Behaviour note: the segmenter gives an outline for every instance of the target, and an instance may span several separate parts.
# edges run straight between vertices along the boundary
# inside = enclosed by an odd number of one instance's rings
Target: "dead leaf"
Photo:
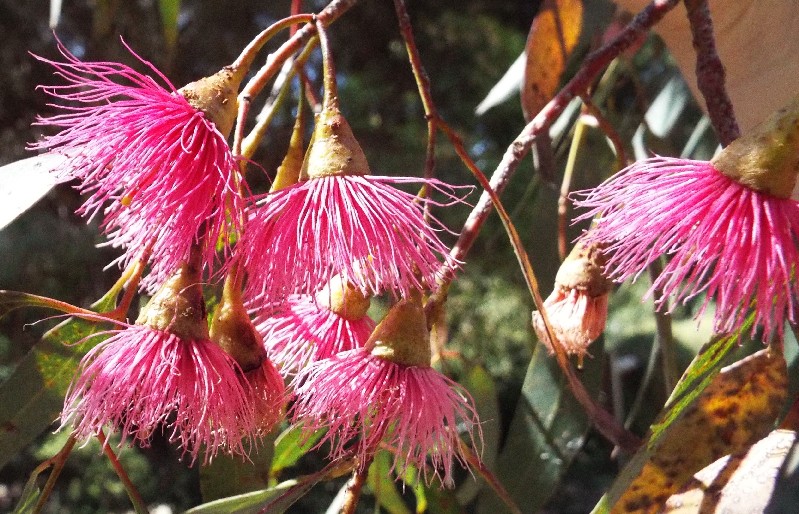
[[[668,429],[638,476],[613,507],[612,513],[649,513],[660,512],[666,500],[673,494],[700,469],[726,455],[744,451],[768,433],[785,400],[787,388],[787,371],[784,356],[771,348],[756,353],[722,369],[697,399]]]
[[[789,430],[774,430],[766,437],[753,445],[748,451],[720,459],[698,472],[686,485],[681,488],[681,492],[670,497],[666,503],[664,512],[671,514],[704,514],[717,513],[758,514],[764,512],[771,498],[779,472],[796,439],[796,433]]]
[[[525,118],[528,122],[538,113],[555,94],[559,87],[568,60],[578,41],[582,28],[583,4],[582,0],[544,0],[538,13],[531,26],[526,45],[526,63],[521,94],[521,102]]]

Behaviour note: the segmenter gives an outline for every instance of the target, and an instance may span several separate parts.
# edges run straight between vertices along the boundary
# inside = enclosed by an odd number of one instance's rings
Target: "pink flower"
[[[658,157],[634,163],[575,202],[576,206],[590,209],[577,220],[598,216],[595,226],[580,239],[585,242],[607,243],[608,260],[606,268],[609,278],[620,282],[636,276],[661,255],[669,255],[669,261],[649,292],[659,289],[676,300],[684,302],[703,292],[707,295],[700,310],[700,315],[711,299],[716,300],[715,329],[721,332],[732,332],[742,325],[750,309],[754,306],[754,326],[763,325],[766,341],[775,331],[782,335],[785,319],[795,321],[795,298],[799,291],[799,284],[794,277],[799,257],[796,246],[799,235],[799,208],[794,200],[776,196],[753,189],[722,173],[710,162]]]
[[[56,106],[65,113],[38,120],[38,124],[61,128],[59,133],[42,139],[31,147],[62,153],[69,158],[56,172],[61,180],[78,179],[80,191],[90,194],[78,213],[91,217],[102,211],[104,219],[102,226],[112,246],[126,249],[118,260],[123,266],[139,257],[143,249],[152,244],[150,274],[143,283],[151,289],[166,280],[169,273],[188,257],[190,247],[203,236],[206,242],[202,264],[208,268],[215,260],[217,240],[227,242],[230,231],[237,230],[243,204],[240,195],[235,161],[223,135],[208,115],[193,104],[203,104],[192,84],[180,92],[151,64],[131,53],[147,65],[167,87],[123,64],[104,62],[81,62],[59,43],[65,62],[57,62],[38,57],[42,61],[52,65],[68,84],[41,88],[65,104]]]
[[[605,327],[608,311],[608,298],[614,284],[603,275],[606,257],[601,246],[576,244],[559,268],[552,293],[545,301],[543,306],[555,338],[554,344],[561,346],[568,355],[578,355],[578,367],[582,367],[584,355],[589,355],[587,349],[590,344],[601,335]],[[555,349],[540,312],[533,312],[532,325],[539,339],[548,349],[551,355]]]
[[[434,286],[441,260],[454,264],[446,246],[438,237],[437,230],[424,220],[424,202],[414,195],[395,188],[392,184],[421,182],[452,195],[449,187],[439,181],[368,176],[328,176],[304,181],[266,196],[264,204],[252,213],[246,225],[240,248],[248,274],[248,298],[281,299],[292,293],[311,293],[340,273],[365,295],[389,292],[405,296],[409,291]]]
[[[120,427],[123,439],[130,437],[139,444],[146,445],[152,432],[165,425],[170,432],[170,439],[178,441],[184,452],[190,454],[193,464],[202,448],[205,463],[222,450],[232,453],[246,455],[244,439],[255,434],[256,429],[250,391],[240,384],[235,363],[223,350],[208,340],[185,340],[172,333],[142,325],[135,325],[122,330],[112,332],[113,336],[94,347],[81,361],[79,373],[68,391],[62,416],[62,426],[73,425],[76,436],[81,439],[91,437],[105,426]]]
[[[251,370],[239,373],[239,378],[249,395],[248,403],[253,406],[257,435],[267,435],[283,417],[286,398],[286,391],[283,378],[269,358],[263,358],[261,365]]]
[[[284,374],[292,374],[310,362],[325,359],[346,351],[364,346],[376,324],[366,313],[370,302],[350,285],[342,286],[342,280],[334,281],[316,295],[292,295],[273,308],[262,309],[256,321],[256,328],[263,337],[270,358],[281,367]]]
[[[363,346],[374,328],[374,322],[367,316],[354,320],[348,319],[334,312],[317,302],[313,296],[301,295],[292,295],[283,302],[278,310],[263,318],[256,318],[256,327],[263,337],[270,357],[281,369],[284,373],[293,373],[308,363],[331,357],[339,353]]]
[[[588,346],[601,335],[604,330],[607,318],[608,304],[608,293],[593,297],[583,290],[556,287],[544,303],[544,307],[558,343],[563,347],[568,355],[577,355],[578,361],[578,367],[582,367],[584,355],[590,355],[587,350]],[[554,353],[552,343],[544,325],[542,315],[538,312],[534,312],[532,320],[534,329],[540,341],[544,343],[549,350],[550,354]]]
[[[453,485],[452,472],[453,457],[466,465],[458,433],[458,424],[463,422],[474,444],[472,430],[479,427],[478,417],[468,393],[459,385],[430,367],[406,366],[371,354],[362,348],[342,353],[329,359],[318,361],[301,370],[297,377],[296,400],[294,407],[294,420],[304,421],[309,432],[327,426],[329,430],[321,442],[329,441],[334,445],[330,456],[337,458],[347,454],[347,443],[360,436],[356,448],[362,462],[382,442],[396,454],[394,470],[401,478],[408,466],[413,466],[430,481],[427,457],[431,458],[433,474],[449,486]]]

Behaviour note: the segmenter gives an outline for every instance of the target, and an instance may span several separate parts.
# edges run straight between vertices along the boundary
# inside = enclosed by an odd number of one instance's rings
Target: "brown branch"
[[[543,301],[538,290],[538,283],[526,252],[493,187],[483,173],[470,157],[466,151],[460,138],[438,115],[433,101],[427,76],[413,40],[404,0],[394,0],[402,32],[409,54],[413,71],[429,124],[431,122],[447,136],[462,161],[482,185],[489,197],[489,203],[493,201],[500,213],[523,271],[529,290],[539,310],[543,310]],[[572,392],[600,432],[613,442],[626,450],[636,449],[640,442],[635,436],[621,427],[609,413],[596,403],[586,390],[572,368],[565,353],[562,349],[557,356],[557,361],[568,380]],[[442,304],[446,296],[449,282],[454,275],[450,275],[448,279],[444,279],[434,294],[428,300],[424,310],[429,314]],[[531,138],[527,145],[527,152],[533,140]],[[593,77],[585,80],[586,87]],[[596,73],[600,72],[601,66],[597,66]],[[475,231],[479,231],[479,226],[475,226]],[[562,106],[568,104],[567,99]],[[635,41],[635,36],[629,42]]]
[[[429,78],[422,63],[419,51],[416,45],[406,5],[404,0],[394,0],[395,11],[398,17],[400,32],[405,44],[414,77],[416,81],[427,122],[427,133],[428,131],[424,172],[425,179],[432,179],[435,174],[435,153],[438,113],[432,98]],[[425,218],[429,219],[429,203],[425,203]],[[423,193],[427,198],[430,192],[430,188],[425,188]]]
[[[716,49],[712,21],[708,5],[706,0],[686,0],[685,3],[691,28],[693,45],[697,55],[696,67],[697,85],[704,98],[711,123],[722,146],[726,146],[741,135],[735,116],[733,106],[725,87],[725,71]]]
[[[301,48],[316,32],[315,23],[307,23],[292,35],[272,54],[268,58],[266,63],[247,84],[239,95],[239,103],[236,132],[234,134],[234,140],[233,151],[234,155],[240,155],[241,145],[243,138],[244,125],[252,99],[259,94],[269,81],[279,70],[286,59],[298,52]],[[345,12],[358,2],[356,0],[334,0],[316,15],[316,21],[324,26],[330,25]],[[302,14],[292,18],[298,19]]]
[[[528,153],[537,136],[547,129],[562,112],[572,99],[586,91],[597,76],[609,63],[625,50],[629,48],[679,2],[679,0],[655,0],[636,16],[631,21],[612,41],[589,55],[577,73],[558,93],[527,125],[507,149],[491,178],[490,185],[497,194],[501,194],[522,160]],[[459,240],[450,252],[456,261],[462,261],[472,246],[481,228],[492,208],[490,196],[484,192],[464,224]],[[454,269],[445,264],[440,271],[445,282],[451,281],[454,276]]]
[[[372,452],[366,462],[360,463],[355,469],[351,478],[347,484],[346,488],[344,501],[339,514],[354,514],[359,501],[362,489],[367,479],[370,465],[374,455]]]

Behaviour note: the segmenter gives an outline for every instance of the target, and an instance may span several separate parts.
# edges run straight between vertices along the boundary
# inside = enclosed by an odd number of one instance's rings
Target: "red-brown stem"
[[[231,66],[233,69],[245,68],[249,68],[254,60],[257,54],[266,42],[267,42],[280,31],[286,28],[294,28],[297,24],[311,22],[314,15],[306,14],[294,14],[275,23],[270,26],[257,35],[245,48]]]
[[[130,276],[125,282],[125,291],[116,308],[107,315],[116,321],[124,321],[134,297],[138,290],[138,286],[142,275],[147,258],[147,256],[143,256],[132,265],[130,272]]]
[[[302,9],[302,4],[303,4],[302,0],[291,0],[290,15],[296,15],[301,13]],[[293,36],[297,32],[298,28],[295,24],[290,29],[290,35]]]
[[[499,215],[508,234],[536,308],[541,314],[550,340],[554,341],[558,339],[552,330],[540,292],[537,279],[528,256],[524,249],[519,236],[498,196],[483,173],[470,158],[457,134],[440,120],[439,126],[449,138],[456,152],[482,186]],[[599,432],[609,440],[627,452],[632,452],[640,446],[640,439],[627,430],[607,411],[597,404],[587,391],[575,372],[562,345],[554,344],[553,347],[557,363],[566,377],[571,391],[577,401],[583,406],[587,415]],[[439,291],[446,288],[440,288],[429,299],[425,308],[428,312],[444,299],[439,296]]]
[[[436,124],[438,115],[432,96],[430,86],[430,81],[422,62],[415,40],[406,5],[404,0],[394,0],[394,4],[399,23],[400,32],[407,50],[412,71],[416,81],[422,103],[427,124],[428,134],[424,172],[424,178],[429,179],[434,177],[435,167]],[[425,194],[429,194],[429,190],[425,188]]]
[[[522,510],[516,504],[499,479],[485,465],[468,444],[459,438],[459,443],[461,452],[469,466],[477,471],[480,476],[485,480],[512,514],[522,514]]]
[[[37,514],[41,512],[50,496],[57,480],[68,458],[77,441],[74,435],[70,435],[66,443],[58,453],[49,459],[40,464],[33,472],[31,476],[37,476],[50,466],[53,467],[41,492],[36,504],[31,512]]]
[[[607,120],[601,111],[587,95],[582,97],[584,109],[596,120],[599,128],[610,141],[616,154],[618,167],[619,170],[628,165],[627,155],[620,135],[613,125]]]
[[[599,73],[614,59],[633,44],[679,2],[679,0],[654,0],[641,12],[609,43],[587,56],[582,66],[576,74],[538,114],[529,122],[507,149],[501,161],[492,175],[490,182],[492,188],[498,195],[502,192],[523,158],[528,154],[536,136],[546,130],[563,111],[572,99],[586,91]],[[481,228],[492,208],[490,196],[485,191],[465,222],[458,241],[450,253],[456,262],[462,261],[472,246]],[[444,281],[451,281],[454,276],[454,269],[444,263],[441,270]]]
[[[146,505],[137,489],[131,480],[108,443],[107,438],[101,429],[97,434],[97,438],[102,446],[103,451],[109,459],[109,461],[123,484],[127,492],[137,514],[147,514],[148,512]]]
[[[740,130],[735,117],[733,106],[725,87],[725,71],[716,49],[711,14],[706,0],[686,0],[685,3],[692,34],[692,42],[697,55],[696,65],[697,85],[704,98],[711,123],[722,146],[726,146],[740,136]]]
[[[269,81],[279,70],[285,60],[298,51],[305,42],[317,31],[314,23],[308,23],[298,30],[272,54],[268,58],[266,63],[247,84],[239,95],[239,101],[237,121],[237,126],[234,136],[233,155],[240,155],[241,145],[243,138],[244,124],[252,99],[259,94]],[[355,4],[358,0],[333,0],[314,18],[325,27],[329,25]],[[310,16],[309,21],[313,19],[313,15],[297,15],[301,16]]]
[[[359,501],[363,486],[367,479],[370,465],[375,453],[370,453],[364,462],[360,462],[358,466],[354,469],[353,474],[346,487],[345,498],[339,514],[354,514]]]
[[[324,24],[317,19],[316,26],[322,56],[323,66],[323,109],[338,109],[338,92],[336,78],[336,71],[335,62],[333,58],[328,35]]]

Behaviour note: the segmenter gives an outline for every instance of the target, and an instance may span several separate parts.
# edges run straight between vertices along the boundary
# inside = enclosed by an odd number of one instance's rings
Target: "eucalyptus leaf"
[[[275,449],[270,472],[272,476],[276,476],[283,470],[296,464],[298,460],[317,444],[326,431],[323,429],[310,434],[305,433],[301,425],[292,425],[282,432],[275,441]]]
[[[537,512],[554,492],[570,463],[582,446],[585,435],[590,427],[590,422],[581,406],[571,393],[562,372],[543,346],[539,345],[535,349],[522,389],[522,394],[514,413],[507,439],[497,459],[494,473],[507,490],[514,502],[527,512]],[[604,363],[604,353],[597,341],[590,351],[596,357],[587,361],[580,375],[588,391],[599,391]],[[507,510],[500,500],[491,490],[483,490],[478,500],[477,514],[491,514]]]
[[[208,502],[188,510],[185,514],[254,514],[262,511],[264,504],[270,500],[282,494],[289,492],[300,483],[299,480],[288,480],[273,487],[266,489],[229,497]]]
[[[376,498],[379,504],[384,510],[390,514],[410,514],[410,511],[406,505],[397,489],[393,474],[391,472],[391,454],[386,451],[381,451],[376,454],[368,472],[367,483],[372,493]]]
[[[274,451],[274,435],[271,434],[261,441],[257,441],[257,447],[252,450],[247,458],[239,456],[225,455],[218,456],[210,463],[201,467],[200,472],[200,487],[203,500],[207,502],[218,499],[246,493],[267,488],[269,484],[269,471]]]
[[[12,457],[31,442],[54,422],[60,414],[67,389],[73,378],[80,360],[88,351],[102,340],[102,336],[88,337],[99,334],[104,325],[70,317],[46,333],[38,343],[20,361],[7,380],[0,385],[0,404],[3,408],[0,412],[0,469],[4,466]],[[115,305],[118,289],[112,289],[92,307],[102,312],[112,310]]]
[[[66,158],[61,155],[49,153],[17,161],[0,167],[0,231],[32,206],[53,188],[57,182],[52,171],[64,162]]]

